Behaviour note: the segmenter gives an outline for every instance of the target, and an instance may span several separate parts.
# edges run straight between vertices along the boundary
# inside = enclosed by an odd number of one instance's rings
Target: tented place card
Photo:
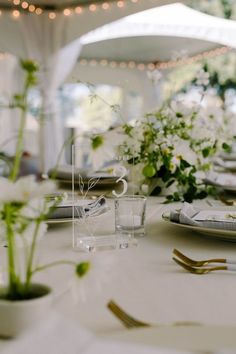
[[[74,145],[72,149],[72,185],[73,207],[73,248],[89,252],[93,252],[102,249],[107,249],[126,248],[137,243],[130,234],[124,235],[115,233],[115,205],[114,200],[123,196],[130,192],[130,175],[127,163],[119,153],[119,146],[115,145],[97,147],[93,147],[92,142],[87,142]]]

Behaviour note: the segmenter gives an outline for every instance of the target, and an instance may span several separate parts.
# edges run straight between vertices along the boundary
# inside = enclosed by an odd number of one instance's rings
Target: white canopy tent
[[[45,119],[42,121],[40,139],[41,169],[46,171],[50,167],[54,165],[63,142],[63,132],[62,125],[59,119],[55,97],[56,91],[64,81],[74,65],[80,52],[81,44],[79,38],[87,32],[104,24],[118,19],[126,15],[146,9],[172,2],[174,0],[142,0],[136,1],[128,0],[120,2],[112,2],[106,11],[98,6],[96,11],[90,7],[83,8],[79,6],[83,11],[79,12],[69,10],[58,13],[63,3],[56,1],[50,4],[44,0],[38,0],[38,6],[45,7],[45,11],[42,14],[32,13],[25,11],[19,15],[14,5],[12,11],[7,10],[1,12],[0,29],[0,51],[8,52],[18,57],[37,60],[40,66],[40,84],[43,100],[44,115]],[[9,1],[6,0],[2,5],[9,6]],[[92,3],[89,1],[80,1],[81,4]],[[54,14],[52,19],[49,15]],[[120,3],[124,4],[119,7]],[[10,85],[14,89],[14,85]]]
[[[128,65],[131,60],[137,63],[143,63],[148,69],[148,64],[161,62],[170,60],[172,56],[185,51],[189,57],[205,51],[213,50],[221,45],[227,45],[236,49],[236,22],[215,17],[198,12],[180,3],[175,3],[131,15],[97,29],[87,34],[81,38],[83,46],[80,55],[80,59],[70,77],[70,81],[75,78],[93,83],[108,83],[112,85],[119,85],[125,90],[135,87],[137,91],[145,98],[144,111],[152,108],[161,96],[160,89],[155,95],[152,84],[148,79],[145,70],[139,70],[138,65],[135,67]]]

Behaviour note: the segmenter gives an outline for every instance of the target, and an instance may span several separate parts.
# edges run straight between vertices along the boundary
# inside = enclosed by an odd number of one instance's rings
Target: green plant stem
[[[14,234],[12,229],[11,210],[11,206],[8,204],[6,204],[5,207],[6,219],[7,235],[8,249],[7,247],[8,255],[8,268],[9,288],[8,292],[11,297],[14,297],[17,292],[17,278],[15,272],[15,265],[14,254],[15,250],[14,239]]]
[[[39,228],[41,221],[42,220],[37,220],[33,236],[33,240],[31,245],[30,252],[27,264],[26,276],[25,291],[26,291],[26,293],[29,288],[30,283],[33,273],[32,268],[35,251],[36,246],[37,236]]]
[[[21,116],[19,132],[17,142],[16,149],[16,153],[14,161],[13,168],[11,173],[10,178],[12,181],[15,181],[18,175],[23,151],[23,146],[24,132],[26,121],[26,109],[22,109]]]
[[[32,275],[36,273],[37,272],[44,270],[48,268],[53,267],[57,265],[62,265],[64,264],[76,266],[77,263],[73,261],[64,260],[60,260],[58,261],[52,262],[38,267],[36,268],[32,271]]]
[[[55,179],[56,177],[57,172],[62,156],[64,150],[68,145],[73,143],[75,139],[76,140],[79,136],[80,138],[80,135],[74,135],[76,136],[71,136],[64,141],[60,150],[58,156],[56,163],[56,164],[51,175],[51,179]]]

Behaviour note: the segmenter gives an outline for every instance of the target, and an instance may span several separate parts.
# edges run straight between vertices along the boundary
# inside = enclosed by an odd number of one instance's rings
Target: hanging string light
[[[231,51],[233,49],[227,46],[223,46],[212,50],[206,51],[199,54],[186,58],[176,60],[172,60],[154,63],[153,62],[145,63],[138,62],[132,61],[118,61],[103,59],[99,61],[94,59],[89,60],[85,59],[78,60],[82,66],[90,66],[94,67],[95,66],[100,65],[104,67],[109,67],[113,69],[118,68],[125,69],[127,68],[132,69],[136,69],[140,71],[144,71],[146,70],[153,71],[157,69],[159,70],[163,70],[175,68],[182,65],[189,65],[202,60],[225,54]]]
[[[57,13],[60,13],[67,17],[73,15],[73,14],[77,15],[81,15],[84,11],[88,11],[92,13],[102,10],[107,12],[112,6],[122,10],[128,4],[135,4],[145,0],[116,0],[100,2],[95,1],[88,4],[74,5],[69,7],[57,6],[51,6],[47,5],[39,7],[33,4],[29,4],[26,0],[10,0],[14,6],[19,7],[19,9],[10,10],[12,14],[13,18],[18,18],[21,14],[20,10],[25,12],[33,13],[37,15],[40,15],[46,12],[50,20],[56,19]],[[5,8],[0,10],[1,11],[10,11]],[[18,11],[17,16],[15,11]]]

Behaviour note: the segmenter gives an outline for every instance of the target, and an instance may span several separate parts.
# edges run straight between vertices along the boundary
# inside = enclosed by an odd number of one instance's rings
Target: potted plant
[[[57,198],[52,201],[46,200],[45,195],[52,193],[55,188],[55,184],[51,181],[37,182],[35,176],[29,176],[18,178],[23,149],[23,142],[26,119],[27,107],[27,96],[29,88],[33,86],[36,82],[36,77],[37,67],[33,61],[22,61],[21,65],[26,74],[25,79],[23,93],[15,95],[10,105],[11,107],[20,109],[21,113],[20,124],[17,139],[15,157],[12,164],[8,178],[4,177],[0,177],[0,226],[2,241],[5,245],[6,255],[7,285],[0,288],[0,335],[10,337],[18,335],[20,332],[36,323],[46,315],[52,300],[52,292],[50,288],[42,284],[35,284],[33,281],[34,274],[46,268],[59,264],[68,264],[73,266],[78,277],[83,277],[89,269],[89,262],[76,263],[68,260],[59,260],[55,262],[43,265],[35,265],[34,260],[38,242],[42,237],[46,231],[47,227],[45,221],[48,215],[61,199]],[[19,262],[21,257],[24,262]]]

